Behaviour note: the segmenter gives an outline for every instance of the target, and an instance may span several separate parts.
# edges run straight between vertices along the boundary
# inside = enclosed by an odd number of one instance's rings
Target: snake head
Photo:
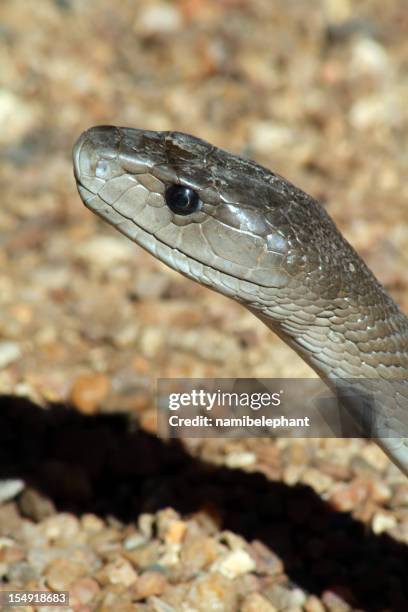
[[[290,280],[290,275],[284,266],[291,247],[282,229],[285,225],[283,217],[278,220],[279,194],[275,186],[262,180],[266,170],[252,162],[238,158],[197,138],[179,132],[158,132],[102,126],[93,128],[82,134],[74,147],[74,171],[79,191],[85,205],[140,245],[166,263],[191,278],[243,301],[256,301],[256,295],[264,289],[285,287]],[[274,210],[274,219],[269,219],[264,213],[267,205]],[[275,207],[270,206],[273,196],[276,202]]]
[[[274,306],[277,312],[281,301],[292,302],[294,308],[306,301],[320,300],[324,311],[326,301],[347,297],[352,290],[353,268],[366,269],[354,251],[338,232],[334,224],[320,204],[285,179],[252,161],[235,156],[202,140],[180,132],[160,132],[107,126],[93,127],[82,135],[74,146],[74,171],[79,191],[86,206],[166,264],[193,279],[256,309]]]

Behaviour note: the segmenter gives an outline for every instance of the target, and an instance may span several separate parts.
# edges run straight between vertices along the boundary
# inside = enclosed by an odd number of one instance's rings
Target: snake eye
[[[166,202],[168,206],[174,213],[185,216],[193,213],[200,209],[201,205],[201,202],[196,191],[188,187],[180,185],[172,185],[166,189],[165,196]]]

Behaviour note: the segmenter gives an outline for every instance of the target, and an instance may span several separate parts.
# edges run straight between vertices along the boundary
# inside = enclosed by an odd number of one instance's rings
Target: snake
[[[358,382],[361,398],[372,383],[376,385],[375,400],[360,419],[362,436],[375,440],[402,472],[408,475],[408,320],[362,259],[341,233],[323,206],[315,199],[281,176],[251,160],[233,154],[192,135],[175,131],[157,131],[111,126],[95,126],[82,133],[73,148],[74,175],[79,193],[85,206],[161,261],[185,276],[242,304],[290,346],[353,411],[359,410],[353,394],[347,394],[349,381]]]

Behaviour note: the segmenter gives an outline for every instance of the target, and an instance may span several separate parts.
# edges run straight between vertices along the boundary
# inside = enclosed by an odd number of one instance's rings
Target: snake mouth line
[[[186,259],[194,261],[198,265],[202,266],[203,270],[207,269],[214,273],[222,275],[227,278],[234,279],[243,283],[248,283],[252,290],[256,296],[258,287],[268,290],[272,289],[279,290],[278,285],[265,284],[258,281],[256,283],[240,274],[238,272],[233,274],[202,261],[190,254],[187,254],[178,248],[170,245],[154,233],[149,231],[144,228],[132,217],[127,216],[122,211],[117,211],[115,207],[104,199],[100,194],[96,194],[86,188],[80,183],[79,187],[86,191],[84,202],[87,207],[105,220],[104,215],[90,204],[96,197],[126,221],[131,223],[146,237],[150,238],[169,250],[172,254],[181,256]],[[141,246],[150,253],[159,258],[156,253],[152,245],[142,244],[133,236],[127,232],[122,223],[116,225],[120,232]],[[197,276],[193,274],[190,266],[190,275],[177,266],[177,260],[175,256],[170,263],[166,258],[165,262],[172,267],[177,267],[178,271],[189,277],[197,281]],[[228,290],[229,285],[223,284],[224,293],[231,295]],[[252,305],[260,304],[263,305],[259,300],[254,300]],[[208,281],[207,286],[213,287],[214,283]],[[93,194],[91,198],[87,197],[88,194]],[[271,270],[271,276],[273,276],[273,270]]]
[[[178,248],[170,245],[159,237],[154,233],[148,231],[136,222],[134,218],[127,216],[122,212],[117,211],[115,207],[104,199],[100,194],[90,190],[82,184],[79,160],[82,147],[86,138],[86,133],[81,135],[74,147],[73,151],[74,169],[74,174],[77,184],[77,188],[86,207],[106,221],[106,216],[98,210],[96,206],[92,206],[92,202],[97,198],[107,206],[121,216],[124,220],[133,224],[145,237],[155,241],[170,251],[173,256],[170,264],[169,260],[164,262],[172,267],[176,266],[179,271],[185,275],[197,280],[197,275],[194,275],[190,268],[190,275],[177,266],[177,256],[180,256],[193,261],[198,265],[202,266],[204,272],[207,268],[211,275],[218,274],[230,279],[234,279],[243,283],[248,283],[255,296],[257,288],[261,287],[265,289],[276,288],[276,286],[257,282],[255,283],[247,278],[242,274],[236,273],[232,274],[202,261],[190,254],[187,254]],[[133,241],[139,244],[137,240],[125,230],[124,224],[117,224],[118,230]],[[144,249],[155,256],[157,256],[153,244],[149,245],[147,239],[145,244],[140,244]],[[227,285],[223,283],[223,289],[225,293],[229,294]],[[255,299],[252,305],[263,304]],[[207,286],[211,287],[215,284],[208,280]]]
[[[121,212],[116,211],[115,207],[99,195],[94,194],[88,190],[85,190],[93,195],[91,199],[84,203],[94,212],[104,219],[104,215],[90,205],[90,203],[94,198],[98,198],[108,207],[112,209],[120,215],[125,220],[133,224],[145,237],[150,238],[169,250],[172,255],[179,255],[188,260],[191,260],[202,267],[204,271],[209,270],[213,273],[226,277],[235,279],[242,282],[250,284],[252,289],[256,290],[260,286],[269,289],[269,285],[262,285],[259,283],[255,283],[237,274],[233,275],[226,272],[207,263],[204,263],[192,255],[188,255],[179,249],[170,245],[162,240],[155,234],[146,230],[142,227],[132,218],[125,215]],[[137,240],[127,233],[123,223],[116,226],[120,232],[138,244],[147,251],[157,257],[153,245],[141,244]],[[173,268],[175,264],[178,270],[185,275],[190,276],[177,265],[177,259],[172,257],[172,262],[164,261]],[[197,278],[193,273],[190,266],[190,274],[193,279]],[[213,282],[212,284],[209,279],[207,285],[213,287]],[[225,291],[229,285],[223,285]],[[254,299],[254,305],[258,302]]]

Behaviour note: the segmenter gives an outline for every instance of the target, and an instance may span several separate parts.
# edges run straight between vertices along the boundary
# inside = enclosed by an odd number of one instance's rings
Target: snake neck
[[[346,315],[347,307],[343,308],[344,316],[341,331],[336,319],[323,326],[310,321],[301,323],[293,313],[284,320],[279,320],[273,308],[260,311],[249,309],[307,362],[336,394],[342,407],[356,419],[364,436],[373,438],[390,458],[408,476],[407,448],[408,428],[406,413],[408,401],[408,319],[385,293],[387,305],[382,318],[377,318],[378,304],[369,318],[377,321],[372,325],[363,325],[353,314],[354,308]]]
[[[297,309],[288,310],[282,317],[282,302],[277,308],[273,305],[259,309],[249,307],[250,311],[289,345],[329,384],[336,383],[337,379],[365,378],[370,379],[395,379],[408,381],[408,319],[380,286],[376,284],[371,293],[372,304],[357,303],[348,296],[335,299],[326,304],[323,300],[320,311],[308,313],[303,304]]]

